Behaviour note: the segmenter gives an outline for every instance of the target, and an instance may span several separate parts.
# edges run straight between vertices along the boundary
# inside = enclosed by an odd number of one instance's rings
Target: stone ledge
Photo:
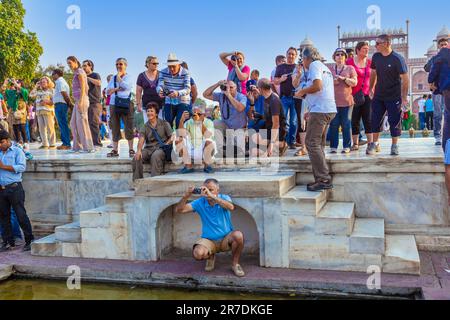
[[[1,281],[8,279],[13,273],[13,266],[11,265],[0,264],[0,281]]]

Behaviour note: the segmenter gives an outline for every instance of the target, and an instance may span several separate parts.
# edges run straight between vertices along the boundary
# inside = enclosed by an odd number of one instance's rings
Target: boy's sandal
[[[111,152],[107,154],[107,157],[110,158],[114,158],[119,157],[119,155],[118,151],[114,150],[111,151]]]

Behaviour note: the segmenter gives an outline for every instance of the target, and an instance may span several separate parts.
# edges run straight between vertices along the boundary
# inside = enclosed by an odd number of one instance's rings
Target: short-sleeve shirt
[[[235,82],[239,89],[239,85],[240,87],[240,93],[244,94],[245,96],[247,93],[247,83],[248,79],[244,81],[241,81],[235,78],[236,79],[232,79],[231,76],[234,71],[234,67],[230,62],[228,65],[229,74],[228,75],[228,80]],[[245,73],[250,76],[251,69],[247,66],[243,66],[241,69],[241,73]]]
[[[158,140],[154,134],[151,125],[148,121],[141,130],[140,135],[145,137],[145,149],[154,150],[160,148]],[[156,127],[155,129],[159,136],[161,140],[165,143],[172,136],[173,132],[171,127],[168,122],[158,118]]]
[[[160,107],[164,104],[164,99],[160,97],[156,89],[158,84],[159,78],[159,72],[158,75],[153,81],[148,78],[145,72],[143,72],[138,76],[137,83],[135,83],[143,89],[142,102],[144,111],[145,110],[147,110],[147,104],[151,102],[156,102]]]
[[[264,99],[264,111],[265,125],[265,129],[272,129],[273,124],[272,119],[273,116],[279,116],[280,129],[286,131],[286,119],[280,98],[274,93],[266,99]]]
[[[294,93],[294,88],[292,84],[292,75],[295,69],[296,65],[294,64],[281,64],[276,68],[275,77],[275,78],[279,78],[286,74],[288,74],[289,75],[286,81],[282,82],[280,85],[280,97],[293,97]]]
[[[226,96],[222,93],[213,93],[213,101],[219,102],[221,111],[222,119],[229,129],[237,130],[238,129],[242,129],[247,127],[247,116],[246,111],[240,112],[234,107]],[[241,93],[237,93],[235,99],[242,103],[245,107],[247,103],[247,97]]]
[[[315,80],[322,80],[322,90],[313,94],[309,94],[305,97],[311,113],[336,113],[337,111],[335,99],[334,88],[334,83],[333,76],[329,68],[324,64],[320,61],[315,61],[311,63],[307,73],[307,77],[305,79],[306,87],[310,87]]]
[[[362,89],[365,96],[368,96],[370,91],[370,87],[371,65],[372,61],[371,59],[367,59],[366,68],[361,68],[357,66],[353,58],[351,58],[347,60],[346,64],[354,67],[358,76],[358,82],[356,86],[352,88],[352,94],[354,95],[360,91]]]
[[[421,99],[418,101],[419,113],[424,113],[425,111],[425,106],[426,100],[422,98],[423,99]]]
[[[63,77],[59,77],[55,82],[55,88],[54,92],[53,101],[55,104],[58,103],[63,103],[65,104],[66,102],[62,94],[62,92],[66,92],[70,97],[70,89],[68,84],[64,78]]]
[[[354,99],[352,93],[352,88],[343,81],[339,80],[338,84],[334,83],[335,97],[337,107],[352,107],[354,104]],[[342,76],[346,78],[352,78],[356,77],[356,72],[353,66],[347,65],[340,69],[335,65],[329,68],[334,76]]]
[[[88,91],[89,100],[90,104],[97,103],[101,103],[102,94],[101,93],[101,86],[95,86],[92,82],[88,81],[89,90]],[[96,80],[101,80],[101,76],[97,73],[92,73],[86,76],[89,78]]]
[[[377,72],[377,82],[375,90],[374,98],[378,100],[391,102],[394,101],[401,100],[401,75],[406,74],[408,71],[405,59],[399,54],[393,51],[390,55],[384,56],[380,53],[375,53],[372,60],[371,68]]]
[[[20,91],[14,90],[9,89],[5,91],[5,94],[8,108],[14,110],[12,111],[16,111],[18,107],[18,104],[19,100],[23,100],[28,103],[28,97],[29,93],[27,89],[21,87]]]
[[[194,211],[200,216],[202,223],[202,238],[207,239],[214,241],[218,241],[223,239],[229,234],[235,230],[232,224],[230,211],[223,208],[220,205],[216,204],[214,206],[210,206],[206,198],[203,197],[199,199],[192,202],[191,205]],[[219,194],[219,198],[228,202],[232,202],[231,198],[227,195]]]
[[[204,140],[205,140],[204,136],[202,132],[202,125],[200,124],[196,124],[194,120],[193,119],[189,119],[184,125],[185,129],[189,132],[191,142],[194,148],[196,148],[202,146]],[[203,122],[203,123],[206,128],[206,129],[213,135],[207,139],[214,140],[214,131],[215,133],[214,124],[210,119],[205,118]]]

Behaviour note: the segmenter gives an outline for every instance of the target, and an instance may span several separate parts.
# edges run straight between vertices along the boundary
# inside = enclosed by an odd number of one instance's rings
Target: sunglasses
[[[159,63],[150,63],[153,65],[159,65]]]
[[[120,63],[116,64],[116,66],[124,66],[124,64],[123,63]]]
[[[383,44],[387,42],[376,42],[376,46],[382,45]]]
[[[345,54],[341,53],[336,53],[335,56],[337,57],[341,56],[345,56]]]

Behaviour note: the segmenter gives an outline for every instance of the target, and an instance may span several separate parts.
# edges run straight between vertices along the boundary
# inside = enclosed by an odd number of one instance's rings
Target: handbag
[[[364,78],[363,80],[361,89],[353,95],[354,99],[354,105],[355,107],[359,107],[365,104],[366,100],[366,98],[364,92],[364,86],[367,75],[367,69],[368,65],[366,63]]]
[[[169,162],[172,161],[172,157],[173,145],[170,145],[163,142],[161,138],[157,132],[154,128],[150,126],[151,129],[154,135],[157,140],[160,147],[163,151],[165,155],[165,160]]]
[[[131,102],[131,94],[126,98],[120,98],[116,92],[115,96],[115,100],[114,107],[119,109],[121,114],[128,114],[130,110]],[[114,76],[114,88],[117,88],[117,76]]]
[[[19,110],[18,110],[14,112],[13,116],[15,120],[20,120],[22,119],[24,115],[23,111]]]

